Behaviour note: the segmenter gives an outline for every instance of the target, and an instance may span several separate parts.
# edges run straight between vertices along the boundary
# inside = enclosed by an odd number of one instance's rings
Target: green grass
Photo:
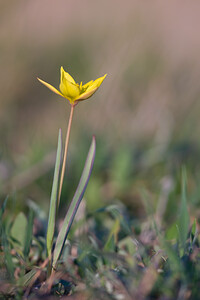
[[[134,171],[127,167],[127,161],[134,162],[134,152],[124,154],[124,148],[114,156],[110,157],[109,171],[99,160],[97,151],[97,174],[94,169],[93,180],[89,184],[88,189],[77,217],[70,231],[61,256],[57,262],[57,269],[53,276],[51,288],[48,290],[47,265],[45,261],[47,256],[45,243],[47,222],[39,205],[29,201],[26,208],[22,211],[17,213],[10,208],[14,200],[11,196],[3,202],[0,214],[1,245],[0,252],[0,294],[2,299],[20,299],[24,296],[30,298],[51,295],[57,298],[63,295],[71,295],[79,299],[164,299],[199,299],[198,288],[200,281],[200,242],[198,212],[198,185],[195,181],[192,171],[192,165],[184,167],[172,168],[169,172],[169,162],[165,160],[146,165],[138,163]],[[96,198],[104,196],[101,203],[92,204],[92,210],[89,206],[91,198],[87,205],[87,199],[93,196],[94,202]],[[101,183],[101,190],[93,190],[91,184],[97,180]],[[55,238],[58,234],[58,228],[59,222],[57,222]],[[142,153],[140,158],[142,162],[146,154]],[[119,163],[118,159],[125,157],[124,162]],[[130,171],[127,179],[126,167]],[[107,171],[106,181],[102,181]],[[107,203],[105,198],[110,199]]]

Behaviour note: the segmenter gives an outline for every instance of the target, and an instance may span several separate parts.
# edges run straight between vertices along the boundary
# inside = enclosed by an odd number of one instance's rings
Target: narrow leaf
[[[178,226],[179,224],[180,238],[182,248],[185,248],[185,241],[186,243],[189,227],[189,216],[187,208],[187,204],[186,187],[187,180],[186,171],[184,167],[182,170],[182,186],[181,201],[181,205],[179,221]]]
[[[55,268],[57,264],[57,262],[60,256],[66,240],[68,234],[74,218],[76,214],[77,210],[82,199],[88,183],[91,173],[93,166],[95,155],[96,146],[95,137],[93,137],[86,161],[79,184],[70,205],[66,215],[61,229],[57,238],[57,239],[53,256],[53,268]]]
[[[107,240],[104,246],[104,250],[107,251],[114,251],[117,244],[117,239],[120,228],[120,220],[118,219],[116,219],[112,227]]]
[[[2,205],[0,209],[0,222],[3,221],[1,220],[4,212],[7,204],[8,196],[7,196]]]
[[[10,252],[10,249],[6,235],[6,234],[3,229],[2,232],[2,243],[4,255],[5,263],[10,279],[13,280],[14,278],[14,265],[12,260],[12,256]]]
[[[194,244],[196,239],[198,235],[197,224],[196,218],[195,217],[190,233],[190,241],[191,247],[193,247],[193,243]]]
[[[196,233],[197,223],[196,218],[195,218],[192,226],[191,233],[194,237]]]
[[[25,242],[24,249],[24,254],[25,258],[28,257],[28,256],[32,242],[32,237],[33,227],[34,213],[32,209],[30,209],[28,220],[28,224],[27,226]]]
[[[3,220],[2,222],[4,212],[7,204],[8,196],[7,196],[2,205],[0,209],[0,235],[2,230],[3,224]]]
[[[61,129],[59,130],[58,141],[57,151],[56,160],[54,174],[52,189],[51,195],[50,206],[48,223],[47,232],[46,242],[47,250],[47,254],[49,258],[49,261],[51,261],[51,254],[53,241],[55,229],[55,224],[57,205],[57,199],[59,183],[59,178],[61,162],[62,146],[62,142]]]
[[[27,287],[31,281],[33,277],[34,277],[38,270],[36,269],[38,268],[35,268],[33,269],[27,273],[22,277],[19,278],[17,282],[17,286],[20,286]]]

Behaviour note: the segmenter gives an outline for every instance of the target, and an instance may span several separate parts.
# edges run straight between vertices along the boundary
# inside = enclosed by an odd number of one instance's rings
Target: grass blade
[[[2,205],[0,209],[0,223],[2,218],[2,217],[4,213],[7,203],[8,199],[8,196],[7,196]]]
[[[25,242],[24,249],[24,257],[27,258],[29,253],[32,242],[33,225],[34,215],[34,213],[32,209],[30,209],[28,220],[28,224],[27,226]]]
[[[61,229],[57,238],[57,239],[53,256],[53,268],[55,268],[58,260],[60,256],[66,240],[68,234],[74,218],[80,203],[82,199],[88,183],[91,173],[94,161],[95,155],[96,146],[95,137],[93,137],[86,161],[79,184],[70,205],[66,215]]]
[[[20,277],[17,281],[17,286],[27,287],[37,272],[39,268],[35,268],[33,269],[27,273],[22,277]]]
[[[53,241],[55,229],[55,224],[57,205],[57,200],[59,183],[59,179],[61,162],[62,146],[62,142],[61,129],[59,130],[58,141],[57,151],[56,160],[54,174],[52,189],[51,195],[50,206],[48,224],[46,241],[47,253],[49,260],[50,262],[51,260],[51,254]]]
[[[4,255],[5,264],[11,281],[15,280],[14,279],[14,265],[12,260],[12,256],[10,252],[10,249],[9,244],[7,239],[6,234],[4,230],[2,230],[2,236],[1,234],[2,239],[2,243]]]
[[[181,201],[181,205],[179,221],[178,225],[179,225],[180,238],[181,246],[184,250],[185,249],[185,245],[187,238],[189,227],[189,216],[187,208],[187,201],[186,188],[187,180],[186,171],[184,167],[182,170],[182,186]]]
[[[3,215],[7,204],[8,198],[8,196],[7,196],[2,205],[0,209],[0,234],[1,236],[1,232],[3,227]]]
[[[121,219],[117,218],[114,223],[112,227],[107,240],[104,246],[104,251],[115,251],[116,246],[118,241],[118,236],[120,228],[120,220]]]

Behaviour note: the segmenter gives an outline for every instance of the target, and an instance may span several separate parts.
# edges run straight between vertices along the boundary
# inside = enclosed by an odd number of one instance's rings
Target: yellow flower
[[[64,71],[63,67],[61,67],[60,72],[60,85],[59,87],[60,91],[55,88],[51,85],[44,81],[38,78],[39,81],[55,93],[69,100],[72,105],[76,102],[81,101],[87,99],[93,95],[97,90],[100,86],[107,75],[107,74],[99,78],[94,81],[92,80],[87,83],[83,86],[81,81],[80,85],[78,84],[77,84],[70,74]]]

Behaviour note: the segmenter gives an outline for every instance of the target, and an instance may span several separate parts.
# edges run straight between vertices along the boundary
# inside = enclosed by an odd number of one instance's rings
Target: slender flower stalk
[[[66,134],[65,145],[63,159],[61,174],[60,181],[59,189],[58,194],[58,202],[57,207],[59,207],[59,205],[61,194],[63,182],[65,171],[66,166],[66,162],[68,150],[69,141],[71,128],[72,120],[73,118],[74,108],[76,104],[71,104],[71,108],[70,115],[68,123],[67,133]]]

